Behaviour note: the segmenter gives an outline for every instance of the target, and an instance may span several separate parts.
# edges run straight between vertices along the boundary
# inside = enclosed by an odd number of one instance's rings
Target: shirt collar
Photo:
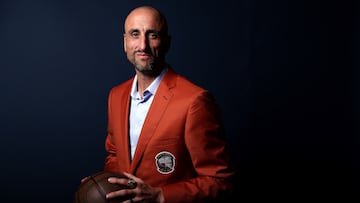
[[[167,71],[168,68],[166,66],[161,72],[149,86],[144,90],[144,94],[143,96],[149,92],[152,96],[153,95],[155,94],[162,79]],[[137,81],[138,79],[136,74],[135,74],[130,95],[133,98],[141,97],[140,96],[137,90]]]

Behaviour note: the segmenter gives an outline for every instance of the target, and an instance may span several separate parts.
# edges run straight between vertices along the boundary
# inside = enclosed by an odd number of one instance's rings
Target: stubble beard
[[[134,60],[134,65],[137,71],[142,72],[144,72],[153,71],[153,70],[155,66],[155,65],[154,61],[152,61],[148,64],[144,66],[137,62],[137,60]]]
[[[135,54],[134,52],[133,58],[134,56],[133,64],[137,72],[138,72],[142,73],[146,75],[153,76],[158,75],[160,70],[157,66],[157,63],[156,63],[154,58],[149,59],[149,62],[148,60],[144,66],[141,62],[145,62],[138,59],[136,59]]]
[[[161,73],[162,68],[161,66],[154,57],[152,57],[146,61],[142,61],[136,58],[135,54],[137,53],[135,52],[134,51],[133,58],[133,64],[135,68],[136,71],[141,73],[145,75],[151,76],[151,77],[156,76]],[[145,64],[145,65],[142,64],[146,63]],[[145,63],[142,63],[143,62]]]

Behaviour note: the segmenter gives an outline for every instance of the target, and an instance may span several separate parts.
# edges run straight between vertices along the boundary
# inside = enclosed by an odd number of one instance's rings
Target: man
[[[127,202],[156,202],[160,203],[195,202],[209,202],[223,197],[222,195],[232,191],[231,180],[235,172],[230,168],[228,150],[226,144],[219,108],[215,100],[208,91],[192,83],[176,73],[165,61],[165,56],[170,46],[170,40],[166,18],[154,7],[142,6],[131,11],[125,21],[124,30],[124,50],[128,59],[135,68],[135,76],[129,80],[113,88],[110,92],[108,100],[108,132],[105,144],[107,154],[104,170],[125,174],[129,179],[110,177],[109,183],[127,185],[131,179],[136,182],[134,189],[124,189],[107,194],[107,198],[113,198],[119,196],[132,196]]]

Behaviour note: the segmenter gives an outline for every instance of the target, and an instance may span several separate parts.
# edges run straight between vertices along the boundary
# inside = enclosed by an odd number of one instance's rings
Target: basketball
[[[113,191],[129,188],[128,186],[124,186],[122,185],[109,183],[107,179],[110,177],[116,177],[129,179],[127,177],[121,174],[114,173],[112,172],[102,171],[92,175],[87,179],[79,185],[75,193],[73,203],[119,203],[125,201],[131,197],[121,198],[107,199],[106,194]]]

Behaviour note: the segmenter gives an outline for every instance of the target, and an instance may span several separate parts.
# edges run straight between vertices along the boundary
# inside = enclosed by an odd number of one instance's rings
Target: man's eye
[[[150,33],[149,36],[150,39],[155,39],[159,38],[159,35],[155,33]]]
[[[136,38],[140,35],[138,34],[140,33],[134,32],[130,34],[131,37]]]

